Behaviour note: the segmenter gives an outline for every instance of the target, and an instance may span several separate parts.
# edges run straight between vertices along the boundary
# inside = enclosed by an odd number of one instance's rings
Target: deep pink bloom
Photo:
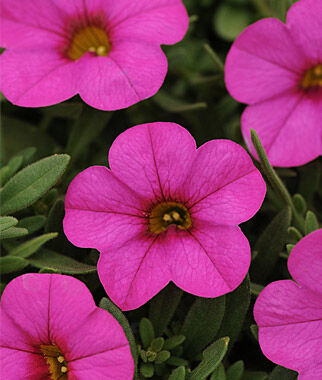
[[[299,380],[315,380],[322,379],[322,228],[306,236],[293,248],[288,261],[288,268],[290,273],[295,281],[289,280],[278,281],[270,284],[262,291],[257,300],[254,309],[255,320],[259,327],[259,340],[262,351],[271,361],[299,372]]]
[[[163,83],[167,70],[167,60],[159,44],[171,45],[182,39],[188,27],[188,16],[181,0],[38,0],[28,1],[2,0],[1,4],[0,31],[0,45],[7,50],[0,56],[1,74],[1,91],[13,104],[29,107],[47,106],[66,100],[78,93],[87,104],[103,110],[114,110],[130,106],[155,94]]]
[[[64,221],[64,231],[71,242],[80,247],[90,247],[98,249],[101,253],[98,265],[100,279],[107,293],[116,304],[124,310],[137,308],[146,302],[171,281],[187,292],[204,297],[216,297],[231,291],[239,285],[247,273],[250,262],[250,246],[237,224],[250,219],[258,210],[264,198],[266,189],[264,181],[245,150],[230,140],[209,141],[196,150],[196,144],[189,132],[177,124],[169,123],[154,123],[136,126],[121,134],[114,142],[109,153],[109,163],[111,170],[101,166],[90,167],[78,175],[70,184],[66,197],[66,213]]]
[[[0,343],[0,357],[1,379],[6,380],[16,380],[23,379],[27,380],[48,379],[73,380],[105,379],[110,380],[118,379],[132,380],[134,372],[134,364],[128,341],[120,325],[108,312],[96,306],[90,292],[82,282],[72,277],[55,274],[26,274],[15,279],[8,284],[2,296],[0,307],[1,326]]]
[[[286,167],[302,165],[312,160],[322,154],[322,10],[322,0],[300,0],[293,5],[288,12],[286,24],[274,18],[263,19],[246,28],[236,40],[227,56],[226,65],[226,82],[227,88],[231,95],[240,102],[249,104],[242,116],[242,132],[251,152],[255,154],[250,138],[250,128],[256,130],[272,164],[276,166]]]

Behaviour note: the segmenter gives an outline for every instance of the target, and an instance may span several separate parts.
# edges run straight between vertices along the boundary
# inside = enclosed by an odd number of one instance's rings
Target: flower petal
[[[55,49],[43,49],[39,47],[27,50],[17,49],[5,51],[0,57],[1,73],[1,90],[8,100],[19,106],[32,107],[46,106],[58,103],[71,97],[76,94],[75,85],[75,79],[73,73],[73,63],[66,59]]]
[[[294,39],[305,55],[311,62],[311,67],[322,62],[322,32],[321,34],[322,26],[322,0],[303,0],[295,3],[289,10],[287,14],[287,24],[289,27]]]
[[[169,263],[172,275],[173,282],[179,287],[188,292],[201,297],[217,297],[233,290],[240,284],[246,275],[250,264],[250,249],[248,241],[244,235],[238,227],[230,226],[213,226],[205,222],[197,222],[189,232],[170,230],[165,251],[172,252],[171,258]]]
[[[288,262],[288,269],[294,280],[298,282],[299,284],[309,288],[313,291],[322,295],[322,229],[313,232],[306,236],[296,244],[291,253]]]
[[[264,199],[266,191],[266,185],[260,173],[254,166],[250,157],[242,147],[232,141],[226,140],[215,140],[207,143],[198,148],[191,170],[187,179],[183,186],[183,191],[187,193],[186,198],[189,199],[187,206],[189,208],[193,218],[199,218],[210,221],[213,224],[238,224],[251,218],[259,209]]]
[[[174,200],[182,194],[182,185],[185,179],[186,174],[190,168],[192,157],[195,152],[195,142],[189,132],[179,125],[172,123],[153,123],[151,124],[145,124],[134,127],[126,131],[117,137],[110,149],[109,156],[109,163],[112,170],[123,181],[133,187],[135,191],[156,202],[161,201],[170,197]]]
[[[165,251],[163,243],[167,234],[158,235],[155,237],[142,232],[141,234],[129,240],[121,246],[101,252],[100,258],[98,264],[98,274],[106,292],[111,299],[116,304],[123,310],[129,310],[137,308],[144,304],[162,289],[170,280],[170,276],[168,268],[168,263],[170,252]]]
[[[290,280],[283,280],[268,285],[261,293],[256,302],[254,310],[254,316],[259,328],[259,340],[263,353],[272,361],[285,367],[299,371],[307,368],[311,368],[319,364],[322,356],[322,316],[321,297],[308,290],[300,287],[294,282]]]
[[[116,2],[107,2],[103,3],[104,8],[108,16],[110,25],[109,29],[113,38],[128,40],[140,40],[153,43],[164,44],[170,45],[179,42],[184,36],[188,28],[189,20],[186,10],[181,0],[155,0],[152,2],[149,0],[142,0],[139,2],[134,2],[130,0],[125,0]]]
[[[95,248],[100,250],[115,245],[119,245],[135,236],[141,231],[146,229],[146,223],[143,201],[140,196],[130,189],[114,176],[108,168],[99,166],[95,166],[89,168],[82,172],[73,180],[68,189],[66,196],[65,207],[66,211],[63,223],[65,233],[68,238],[74,245],[85,248]]]
[[[273,166],[289,167],[302,165],[318,157],[322,152],[322,138],[319,126],[322,118],[322,109],[318,97],[312,96],[308,96],[304,93],[298,92],[291,92],[266,101],[247,107],[242,116],[242,132],[248,146],[252,153],[256,156],[256,153],[252,145],[250,137],[250,129],[253,128],[257,133],[268,155],[270,162]]]
[[[129,41],[118,41],[112,47],[112,49],[107,57],[99,57],[88,54],[84,55],[78,62],[78,76],[79,78],[78,91],[83,100],[90,105],[96,108],[104,110],[114,110],[128,107],[136,103],[152,96],[158,91],[163,82],[167,72],[167,61],[166,57],[159,46],[155,46],[148,44]]]
[[[310,64],[303,56],[302,52],[295,43],[292,35],[287,26],[276,19],[263,19],[247,27],[236,40],[227,56],[225,73],[225,77],[227,88],[231,95],[240,102],[252,104],[272,97],[293,88],[297,88],[303,72]]]

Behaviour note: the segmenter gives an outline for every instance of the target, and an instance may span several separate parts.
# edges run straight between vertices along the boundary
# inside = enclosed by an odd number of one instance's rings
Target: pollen
[[[319,64],[306,71],[303,77],[301,84],[302,88],[306,90],[311,88],[315,88],[322,87],[322,64]]]
[[[77,31],[74,35],[71,43],[67,51],[67,56],[71,59],[75,61],[82,57],[85,53],[90,52],[98,56],[107,56],[111,49],[110,41],[105,30],[99,27],[95,26],[88,26],[84,28]]]
[[[187,230],[191,227],[192,223],[189,211],[183,204],[176,202],[162,202],[154,207],[151,212],[149,218],[149,228],[152,233],[157,234],[167,230],[170,225],[174,225],[178,228],[183,230]]]
[[[66,362],[64,357],[58,347],[54,345],[40,345],[40,349],[49,368],[48,368],[51,380],[67,380],[67,374],[66,374],[68,370]]]

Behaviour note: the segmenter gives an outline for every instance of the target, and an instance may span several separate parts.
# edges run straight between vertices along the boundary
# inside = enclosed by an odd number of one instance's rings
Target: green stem
[[[220,71],[223,75],[225,70],[224,65],[222,61],[213,49],[208,44],[204,44],[204,47],[208,54],[215,64],[219,71]]]
[[[305,229],[305,223],[303,218],[297,211],[294,205],[292,198],[287,189],[279,177],[276,172],[270,164],[265,151],[263,147],[255,130],[251,129],[251,139],[257,153],[264,174],[268,180],[271,186],[277,195],[279,195],[283,202],[287,205],[291,207],[294,225],[303,233]]]

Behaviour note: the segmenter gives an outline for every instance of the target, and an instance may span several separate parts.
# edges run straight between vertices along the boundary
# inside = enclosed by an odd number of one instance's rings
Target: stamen
[[[58,356],[57,359],[59,363],[63,363],[65,360],[63,356]]]
[[[40,345],[40,349],[49,367],[48,370],[50,375],[50,379],[55,380],[67,380],[65,373],[67,373],[68,369],[65,360],[64,356],[61,353],[58,347],[54,345]]]
[[[322,87],[322,64],[319,64],[306,71],[304,75],[301,83],[301,87],[306,90],[312,88]]]
[[[63,366],[61,368],[61,372],[64,373],[68,372],[67,371],[67,367]]]

